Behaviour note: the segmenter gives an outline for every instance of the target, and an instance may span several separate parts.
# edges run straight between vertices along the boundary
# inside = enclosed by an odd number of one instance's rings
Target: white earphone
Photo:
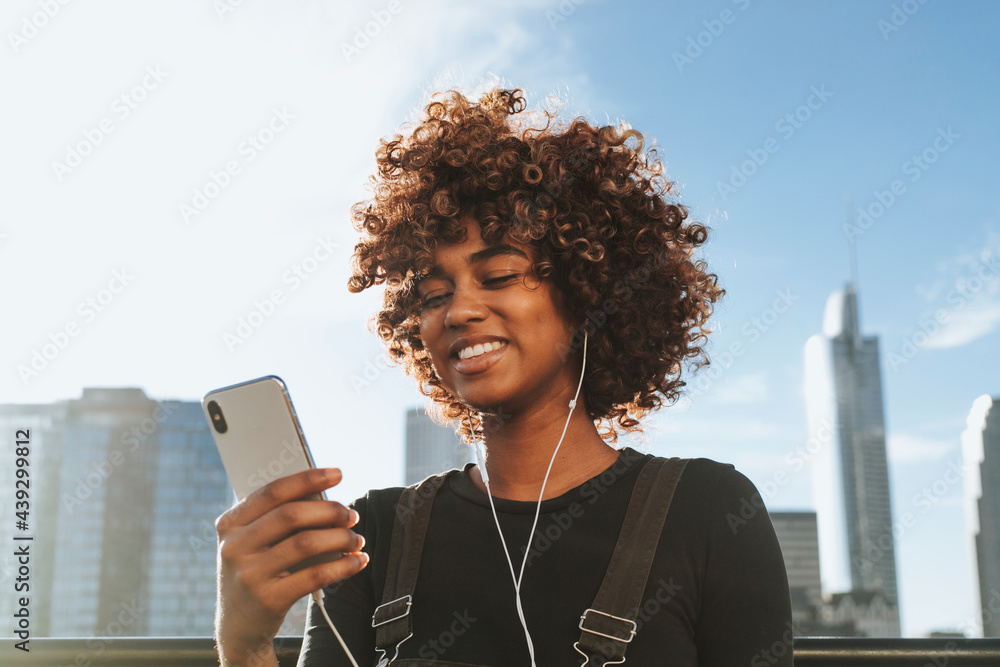
[[[483,481],[486,486],[490,505],[514,582],[516,597],[516,605],[520,621],[524,630],[532,666],[535,667],[534,648],[524,617],[520,595],[520,588],[532,541],[540,514],[540,508],[546,484],[556,456],[564,438],[582,386],[586,364],[587,342],[587,334],[586,323],[584,323],[583,359],[580,378],[574,398],[569,402],[570,411],[560,439],[550,461],[540,492],[534,520],[522,563],[519,575],[515,575],[513,565],[496,512],[489,486],[484,438],[476,439],[475,446],[477,462]],[[470,432],[474,433],[470,414]]]

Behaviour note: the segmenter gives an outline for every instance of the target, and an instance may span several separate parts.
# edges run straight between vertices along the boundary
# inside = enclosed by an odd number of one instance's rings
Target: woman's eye
[[[488,286],[499,286],[511,282],[520,276],[520,274],[512,274],[504,276],[500,276],[487,279],[483,281],[483,285]]]
[[[432,308],[436,306],[441,304],[450,294],[441,294],[425,298],[421,302],[421,308],[423,309]]]
[[[494,289],[501,288],[512,283],[520,278],[522,274],[517,273],[500,276],[496,276],[482,280],[482,286],[488,289]],[[438,307],[453,295],[450,291],[445,293],[437,294],[423,298],[420,303],[420,309],[428,309]]]

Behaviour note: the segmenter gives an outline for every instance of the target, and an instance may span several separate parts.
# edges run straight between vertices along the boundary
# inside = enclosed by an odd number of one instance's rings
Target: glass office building
[[[423,408],[413,408],[407,411],[406,420],[405,466],[404,480],[405,486],[418,483],[429,476],[455,468],[462,469],[467,462],[475,460],[471,447],[463,442],[452,428],[440,425],[432,421]]]
[[[233,495],[198,401],[154,401],[139,388],[87,388],[81,398],[44,405],[0,405],[0,425],[11,433],[29,427],[32,489],[32,632],[34,636],[73,637],[212,635],[214,621],[216,554],[215,518],[232,504]],[[5,506],[13,507],[14,482],[5,479],[0,490]],[[12,596],[0,597],[0,614],[12,614]],[[11,477],[11,469],[4,465],[2,476]],[[10,563],[4,560],[3,572],[11,572]]]
[[[975,630],[981,629],[983,637],[1000,637],[1000,400],[984,394],[975,400],[967,419],[967,427],[962,434],[964,484],[966,505],[965,509],[971,540],[971,569],[975,577],[975,588],[978,593],[978,604],[971,617],[978,620]]]

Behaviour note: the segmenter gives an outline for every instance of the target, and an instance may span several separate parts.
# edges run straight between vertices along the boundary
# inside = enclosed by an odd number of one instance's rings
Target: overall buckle
[[[378,606],[373,613],[372,627],[376,628],[405,618],[410,612],[412,601],[411,595],[407,595]],[[393,656],[389,659],[386,648],[376,647],[380,654],[376,667],[386,667],[397,659],[400,646],[408,639],[412,637],[412,631],[396,644]]]
[[[636,634],[637,624],[632,620],[612,615],[589,608],[581,615],[578,627],[584,632],[625,644],[630,643]],[[588,617],[590,613],[619,623],[619,627],[609,631],[618,634],[610,634],[597,630],[592,627],[587,627]],[[591,656],[581,650],[577,641],[574,645],[575,650],[586,659],[582,667],[589,665]],[[625,660],[623,656],[619,661],[602,663],[606,665],[622,664]],[[608,630],[607,626],[601,629]]]

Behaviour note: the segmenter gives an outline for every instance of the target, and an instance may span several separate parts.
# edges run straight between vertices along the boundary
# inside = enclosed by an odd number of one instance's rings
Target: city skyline
[[[353,43],[385,3],[244,3],[222,16],[206,3],[67,5],[39,28],[37,2],[21,0],[3,8],[9,31],[18,36],[0,80],[18,102],[4,108],[11,128],[2,167],[8,188],[0,229],[0,302],[13,324],[4,330],[0,403],[40,403],[79,398],[84,387],[141,387],[151,396],[195,402],[211,389],[273,373],[286,379],[318,465],[342,467],[345,479],[329,496],[348,503],[370,489],[397,485],[404,466],[404,410],[425,404],[414,383],[390,363],[367,322],[381,304],[380,288],[353,295],[346,288],[356,233],[349,222],[350,205],[366,198],[378,142],[415,117],[431,91],[496,83],[524,89],[530,109],[558,108],[564,120],[580,115],[598,124],[629,123],[654,147],[691,218],[709,226],[709,240],[699,253],[727,291],[709,322],[708,367],[684,375],[688,397],[643,419],[644,435],[618,441],[664,456],[702,456],[733,464],[756,484],[770,510],[813,509],[809,468],[831,443],[810,432],[805,407],[803,343],[821,329],[825,301],[849,276],[844,244],[856,246],[863,330],[881,341],[886,438],[903,635],[967,627],[973,603],[961,484],[950,482],[962,464],[960,435],[975,397],[1000,394],[1000,218],[993,177],[1000,132],[995,120],[1000,6],[992,2],[924,3],[899,16],[895,0],[839,3],[563,3],[533,0],[503,6],[442,0],[405,4],[386,26],[376,23],[364,48]],[[844,221],[844,198],[852,200],[851,220]]]
[[[32,637],[211,636],[214,625],[216,596],[216,518],[236,501],[199,401],[156,400],[137,387],[86,387],[78,398],[46,404],[0,404],[0,427],[25,427],[35,492],[27,530],[32,545],[30,587]],[[308,597],[294,604],[282,625],[282,635],[302,633]],[[16,554],[9,550],[0,557],[0,583],[12,580],[17,570]],[[0,486],[0,498],[13,506],[14,484]],[[15,599],[0,598],[0,613],[11,617]],[[10,539],[8,522],[0,525],[0,537]],[[0,481],[11,482],[13,470],[8,474],[0,475]],[[11,636],[10,626],[1,634]]]
[[[33,492],[27,532],[34,546],[30,594],[34,636],[85,637],[126,635],[202,636],[213,625],[215,600],[215,518],[229,505],[233,495],[198,402],[156,401],[137,388],[87,388],[77,398],[46,404],[0,404],[0,424],[7,428],[26,428]],[[9,552],[0,559],[0,578],[6,580],[14,564]],[[0,488],[8,506],[13,506],[14,484]],[[0,612],[13,611],[14,598],[0,598]]]
[[[35,597],[43,601],[35,636],[108,636],[121,609],[131,610],[128,625],[134,635],[190,636],[203,634],[211,625],[214,607],[214,518],[235,501],[199,402],[157,401],[138,388],[90,387],[77,399],[49,404],[0,404],[0,425],[29,424],[36,471],[60,483],[38,494],[41,523],[56,528],[37,532]],[[849,589],[828,583],[832,562],[822,560],[816,511],[769,511],[785,560],[797,633],[803,636],[899,636],[899,617],[894,592],[851,568]],[[963,439],[967,456],[966,497],[971,502],[972,558],[978,562],[980,597],[988,604],[996,590],[998,518],[996,497],[981,492],[993,486],[978,484],[981,464],[985,475],[995,475],[996,414],[988,420],[992,399],[985,395],[974,404]],[[463,444],[455,432],[432,421],[422,408],[406,411],[407,461],[403,485],[417,483],[427,475],[464,466]],[[850,284],[843,293],[832,295],[830,311],[843,323],[829,326],[830,342],[858,343]],[[297,634],[305,618],[306,597],[293,607],[282,626],[282,634]],[[826,554],[852,554],[845,525],[840,542],[824,545]],[[999,634],[992,612],[983,612],[986,636]],[[0,580],[13,576],[10,554],[0,561]],[[57,590],[62,593],[58,609],[43,602]],[[847,447],[857,437],[847,433],[838,438]],[[846,491],[853,486],[835,478],[836,485]],[[834,503],[848,510],[843,494]],[[117,534],[125,535],[131,544],[123,545]],[[988,531],[978,529],[983,515]],[[872,511],[853,509],[853,516]]]

